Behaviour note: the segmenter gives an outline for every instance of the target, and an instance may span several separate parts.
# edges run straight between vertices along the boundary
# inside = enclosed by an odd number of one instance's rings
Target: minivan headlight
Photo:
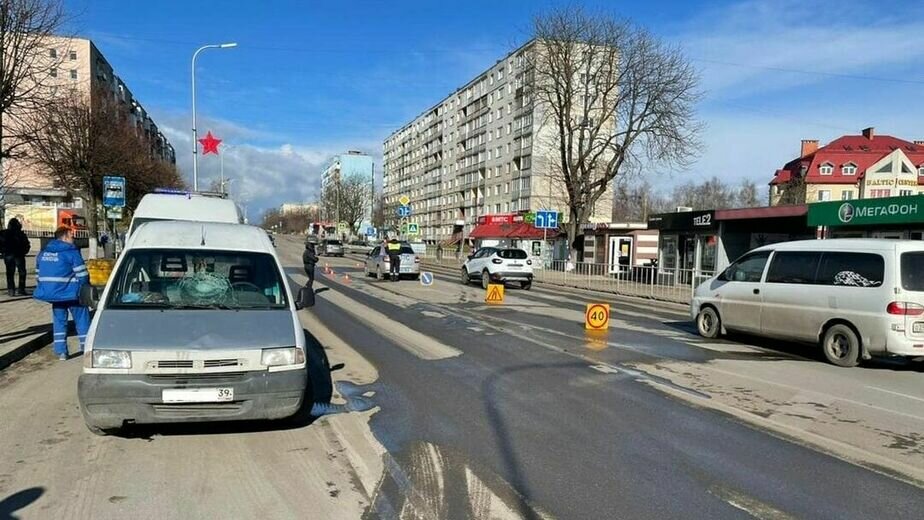
[[[304,363],[305,359],[303,351],[297,347],[291,347],[289,348],[275,348],[262,350],[261,364],[269,367],[274,366],[295,365]]]
[[[117,369],[128,369],[132,368],[131,355],[129,351],[113,350],[92,350],[92,368]]]

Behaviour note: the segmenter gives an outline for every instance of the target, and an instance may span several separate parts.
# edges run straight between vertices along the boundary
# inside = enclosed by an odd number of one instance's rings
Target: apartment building
[[[359,151],[351,150],[343,154],[335,155],[326,169],[322,172],[321,181],[322,192],[326,188],[328,184],[338,178],[347,177],[354,175],[364,176],[371,179],[373,166],[373,160],[371,156]]]
[[[403,194],[409,198],[413,213],[409,220],[420,225],[420,238],[429,243],[461,238],[467,235],[483,215],[529,212],[541,209],[559,210],[566,217],[567,201],[565,188],[548,173],[556,143],[552,129],[542,127],[541,109],[530,98],[527,86],[532,76],[525,55],[535,43],[529,42],[497,62],[479,75],[390,135],[384,140],[383,190],[386,217],[392,225],[397,223],[395,212]],[[612,211],[612,191],[602,196],[594,208],[592,222],[609,222]]]
[[[48,79],[56,96],[74,95],[75,91],[81,94],[95,96],[110,95],[122,105],[129,119],[150,144],[151,156],[175,165],[175,150],[151,118],[147,111],[133,95],[124,81],[115,72],[107,60],[90,39],[54,37],[49,39],[42,52],[47,53]],[[2,165],[6,203],[56,204],[71,198],[67,187],[55,186],[52,180],[45,176],[26,161],[20,160],[5,160]],[[81,205],[78,198],[75,205]]]

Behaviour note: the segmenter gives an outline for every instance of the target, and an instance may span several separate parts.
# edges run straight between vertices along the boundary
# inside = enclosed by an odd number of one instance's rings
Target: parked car
[[[322,239],[317,249],[317,254],[320,256],[337,256],[342,257],[344,253],[343,245],[341,240],[333,239]]]
[[[297,310],[314,304],[314,291],[305,287],[294,293],[274,248],[261,228],[237,224],[198,222],[149,222],[134,230],[116,264],[113,276],[98,299],[96,289],[88,285],[81,288],[80,303],[97,309],[86,340],[84,364],[77,387],[80,408],[89,430],[100,435],[122,427],[124,423],[150,423],[277,419],[293,415],[300,409],[308,382],[306,370],[306,345]]]
[[[501,248],[487,247],[478,250],[474,254],[469,256],[461,271],[461,282],[466,285],[473,280],[479,280],[483,288],[487,289],[490,283],[505,283],[512,282],[519,283],[520,287],[527,290],[531,288],[533,276],[533,263],[528,254],[525,250],[514,248]]]
[[[376,245],[365,258],[365,271],[368,276],[374,276],[378,279],[383,280],[389,276],[390,270],[390,264],[389,257],[386,250],[380,245]],[[420,258],[408,243],[402,241],[400,252],[400,263],[399,268],[401,277],[407,277],[417,280],[420,276]]]
[[[924,357],[924,245],[921,241],[874,239],[830,239],[780,243],[757,248],[738,259],[725,270],[700,285],[695,291],[690,310],[700,334],[711,339],[730,330],[819,345],[828,361],[838,366],[849,367],[873,356]]]
[[[373,246],[365,241],[363,240],[351,240],[345,249],[350,253],[367,254],[372,250]]]

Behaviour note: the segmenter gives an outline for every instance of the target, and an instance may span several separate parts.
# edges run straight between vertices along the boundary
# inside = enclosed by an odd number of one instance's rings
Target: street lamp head
[[[237,46],[238,44],[235,42],[232,42],[228,43],[224,43],[219,45],[220,48],[232,48]]]

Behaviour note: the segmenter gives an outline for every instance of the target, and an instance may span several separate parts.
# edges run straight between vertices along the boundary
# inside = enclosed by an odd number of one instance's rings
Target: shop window
[[[677,264],[677,250],[678,236],[662,236],[661,242],[660,265],[662,270],[672,270],[676,268]]]
[[[701,249],[700,268],[703,271],[707,273],[711,273],[715,270],[716,262],[717,238],[716,236],[709,236],[703,238]]]

